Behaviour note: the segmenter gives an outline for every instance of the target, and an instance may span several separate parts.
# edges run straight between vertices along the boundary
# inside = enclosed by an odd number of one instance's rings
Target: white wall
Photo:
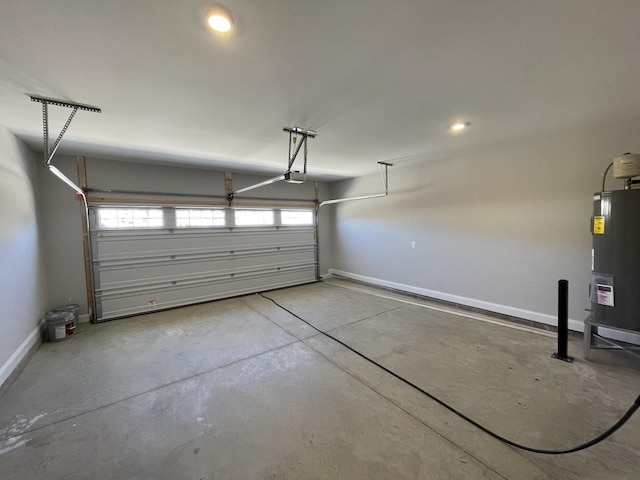
[[[81,228],[83,204],[81,200],[77,199],[74,191],[45,168],[44,161],[38,161],[37,166],[39,187],[37,197],[38,210],[42,232],[42,240],[45,253],[46,282],[48,287],[47,310],[70,303],[77,303],[80,308],[81,321],[88,321],[88,305],[86,295],[82,232]],[[61,170],[72,180],[77,181],[75,157],[56,156],[52,163]]]
[[[390,197],[342,204],[335,207],[335,229],[332,233],[333,270],[337,273],[383,285],[554,325],[557,314],[557,280],[569,280],[570,326],[579,330],[590,306],[587,294],[591,262],[591,237],[589,228],[593,192],[600,190],[602,174],[612,158],[626,151],[640,151],[640,118],[595,125],[585,125],[510,142],[448,158],[424,159],[416,163],[396,165],[390,169]],[[381,191],[379,174],[364,178],[336,183],[331,192],[336,196],[352,196]],[[621,188],[620,182],[609,179],[607,188]]]
[[[43,220],[44,244],[46,255],[46,276],[49,287],[49,308],[68,303],[70,298],[80,306],[80,314],[88,321],[88,308],[86,295],[81,226],[81,203],[75,197],[75,193],[40,165],[39,170],[40,176],[39,211]],[[192,195],[219,195],[224,198],[224,172],[208,169],[168,166],[109,159],[87,158],[86,163],[88,187],[92,189],[174,193]],[[237,201],[250,201],[256,197],[269,199],[314,200],[314,182],[310,181],[303,184],[297,185],[281,182],[248,192],[237,197]],[[77,180],[76,157],[60,155],[55,157],[53,163],[71,179]],[[233,187],[237,189],[263,181],[271,177],[232,173]],[[89,195],[113,198],[135,198],[135,195],[114,192],[109,194],[96,192]],[[320,273],[326,273],[328,269],[328,256],[321,252]],[[328,229],[320,228],[321,245],[328,245]],[[319,195],[321,199],[326,198],[327,184],[319,183]],[[185,197],[166,196],[167,199],[185,200]],[[162,198],[162,195],[150,195],[155,198]]]
[[[44,277],[44,268],[42,259],[34,193],[36,183],[35,176],[35,154],[27,148],[6,129],[0,125],[0,333],[0,386],[34,345],[40,341],[40,322],[46,310],[46,295]]]

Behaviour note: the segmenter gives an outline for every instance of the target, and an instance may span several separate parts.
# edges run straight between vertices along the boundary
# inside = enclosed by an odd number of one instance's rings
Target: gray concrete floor
[[[640,479],[640,413],[605,442],[582,452],[559,456],[531,454],[508,447],[477,430],[425,396],[326,337],[257,294],[96,325],[81,325],[77,334],[64,342],[43,344],[11,387],[0,398],[0,477],[4,479],[424,479]],[[626,352],[596,351],[589,362],[582,359],[580,337],[571,338],[570,353],[577,357],[573,365],[552,359],[556,339],[548,332],[500,322],[481,315],[467,316],[424,307],[428,302],[335,280],[268,293],[284,306],[440,398],[491,429],[515,441],[538,448],[563,448],[584,442],[614,424],[640,393],[640,360]]]

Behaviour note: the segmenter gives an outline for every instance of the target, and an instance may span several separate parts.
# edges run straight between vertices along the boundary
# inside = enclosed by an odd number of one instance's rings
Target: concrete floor
[[[362,479],[640,479],[640,413],[607,441],[582,452],[557,457],[526,453],[497,442],[410,387],[332,341],[257,294],[96,325],[85,324],[67,341],[42,345],[13,385],[0,398],[0,477],[4,479]],[[444,400],[481,423],[512,440],[539,448],[564,448],[588,440],[613,424],[633,402],[640,390],[640,359],[624,352],[596,351],[589,362],[582,359],[581,338],[572,337],[569,349],[576,359],[573,365],[549,358],[557,347],[552,334],[522,326],[488,322],[489,317],[472,318],[423,307],[413,298],[335,280],[268,293],[284,306]]]

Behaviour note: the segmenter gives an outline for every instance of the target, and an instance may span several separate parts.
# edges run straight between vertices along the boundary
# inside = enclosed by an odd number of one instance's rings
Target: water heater
[[[590,287],[591,313],[591,322],[626,330],[640,331],[640,189],[624,189],[594,193],[592,225],[592,278]],[[627,176],[619,178],[631,178]]]

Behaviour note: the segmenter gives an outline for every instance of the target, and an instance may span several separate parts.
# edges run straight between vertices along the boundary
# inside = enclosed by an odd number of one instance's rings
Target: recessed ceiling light
[[[451,126],[451,130],[455,132],[460,132],[472,124],[469,122],[465,122],[463,123],[458,123],[454,124]]]
[[[233,27],[234,23],[232,18],[229,12],[225,8],[221,7],[216,7],[209,10],[206,16],[207,24],[215,31],[221,33],[226,33],[230,31]]]

